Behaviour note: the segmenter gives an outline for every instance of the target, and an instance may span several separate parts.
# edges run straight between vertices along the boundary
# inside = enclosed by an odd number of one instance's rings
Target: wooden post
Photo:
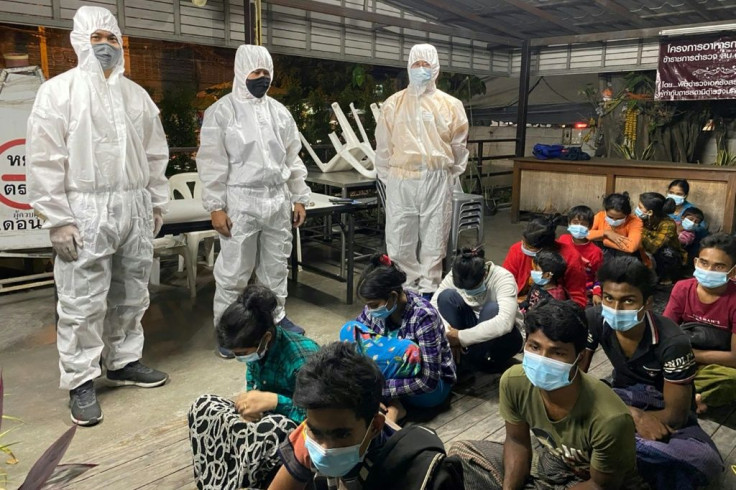
[[[47,41],[45,30],[46,27],[40,26],[38,27],[39,39],[40,55],[41,67],[44,77],[47,81],[50,78],[48,58]]]

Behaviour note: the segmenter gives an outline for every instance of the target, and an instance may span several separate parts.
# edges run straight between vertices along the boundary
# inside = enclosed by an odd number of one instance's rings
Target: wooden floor
[[[92,451],[77,461],[97,463],[97,467],[79,477],[68,487],[76,490],[121,489],[164,489],[194,488],[186,419],[178,419],[165,426],[144,432],[108,447]],[[503,442],[505,435],[504,423],[498,412],[498,375],[477,375],[474,379],[453,392],[450,408],[423,424],[435,430],[448,446],[454,441],[483,439]],[[710,485],[709,490],[736,490],[736,406],[716,411],[701,419],[701,426],[710,434],[720,451],[726,463],[726,470],[719,480]],[[611,365],[600,350],[594,356],[590,373],[597,377],[605,377],[611,373]]]

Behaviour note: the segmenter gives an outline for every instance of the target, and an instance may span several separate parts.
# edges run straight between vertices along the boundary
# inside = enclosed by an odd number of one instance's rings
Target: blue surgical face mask
[[[524,242],[522,242],[521,245],[521,249],[524,254],[531,257],[535,257],[537,254],[537,252],[536,251],[532,251],[526,248],[524,244]]]
[[[704,287],[710,289],[718,288],[724,285],[728,282],[728,275],[733,268],[727,272],[711,271],[700,268],[696,264],[693,274],[699,284]]]
[[[362,441],[357,445],[339,448],[325,449],[310,437],[305,428],[305,445],[307,449],[312,463],[321,475],[331,477],[341,477],[345,475],[363,460],[364,456],[360,454],[360,449],[368,435],[372,426],[370,424]]]
[[[681,224],[684,230],[689,231],[693,230],[695,228],[696,224],[696,223],[689,218],[686,218],[682,220]]]
[[[240,362],[247,363],[258,361],[262,359],[265,355],[268,349],[267,346],[264,346],[265,336],[259,343],[257,350],[249,354],[241,356],[235,356],[236,360]]]
[[[605,322],[614,330],[625,332],[629,330],[640,323],[638,315],[644,307],[643,306],[637,310],[617,310],[608,306],[602,305],[602,316]]]
[[[409,77],[411,85],[421,86],[419,87],[426,86],[431,81],[432,77],[432,72],[430,68],[424,67],[417,67],[415,68],[410,68],[409,73]]]
[[[617,219],[617,220],[613,219],[606,215],[605,219],[608,224],[613,228],[619,227],[620,226],[624,224],[626,220],[626,218]]]
[[[576,363],[569,364],[526,351],[524,351],[522,366],[529,381],[537,388],[547,391],[553,391],[571,384],[577,374],[577,369],[571,379],[570,374]]]
[[[122,49],[113,47],[113,46],[107,43],[92,44],[93,51],[101,66],[104,71],[110,70],[116,66],[122,54]]]
[[[534,283],[540,286],[544,286],[548,284],[550,282],[550,278],[547,278],[543,277],[544,272],[540,270],[531,270],[531,277]]]
[[[576,239],[582,239],[586,238],[589,232],[589,228],[583,225],[577,224],[570,224],[567,229],[570,234]]]
[[[686,198],[687,197],[683,196],[678,195],[669,193],[668,195],[667,193],[667,198],[673,199],[673,200],[677,206],[681,205],[685,202]]]
[[[398,300],[396,300],[390,310],[387,306],[387,304],[374,309],[368,309],[368,313],[376,320],[384,319],[390,316],[397,308]]]
[[[468,296],[477,296],[484,295],[487,291],[487,287],[485,283],[486,282],[483,282],[477,287],[473,289],[466,289],[464,293]]]
[[[634,211],[636,216],[643,220],[644,219],[648,219],[649,217],[649,215],[645,212],[643,211],[637,206]]]

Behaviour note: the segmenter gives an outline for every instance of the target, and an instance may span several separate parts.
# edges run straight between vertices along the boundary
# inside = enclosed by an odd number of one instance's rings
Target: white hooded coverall
[[[309,204],[310,191],[305,181],[307,170],[299,156],[301,144],[296,123],[287,109],[280,103],[266,95],[261,98],[254,97],[246,87],[246,78],[253,71],[265,68],[273,78],[273,61],[265,47],[243,44],[236,52],[233,90],[206,110],[200,136],[200,146],[197,156],[197,168],[203,187],[202,196],[204,208],[209,212],[224,210],[232,222],[231,237],[220,236],[221,251],[213,268],[216,285],[213,309],[215,326],[226,308],[235,301],[246,286],[254,270],[258,281],[275,293],[279,304],[273,318],[278,322],[285,316],[284,307],[287,295],[288,260],[292,247],[292,203]]]
[[[58,296],[57,345],[60,357],[61,389],[71,390],[101,374],[99,362],[102,355],[108,370],[117,370],[141,358],[144,341],[141,319],[149,304],[148,284],[153,255],[153,207],[163,210],[168,200],[168,185],[165,175],[168,158],[168,148],[157,108],[144,89],[123,76],[125,59],[122,55],[106,81],[89,39],[92,33],[100,29],[113,33],[122,47],[122,36],[114,16],[104,8],[84,6],[75,13],[71,41],[78,58],[78,66],[47,81],[40,87],[28,122],[26,144],[30,198],[34,210],[45,219],[44,229],[73,224],[79,229],[83,244],[76,261],[66,262],[57,257],[53,266]]]
[[[377,147],[375,163],[378,177],[386,186],[386,243],[388,255],[400,265],[407,275],[406,287],[425,293],[435,292],[441,280],[443,260],[445,256],[451,223],[452,201],[452,181],[466,169],[469,152],[466,147],[468,132],[468,122],[462,102],[436,88],[435,83],[440,71],[437,51],[431,44],[422,44],[411,47],[408,63],[408,70],[416,61],[426,61],[431,67],[432,80],[425,86],[417,86],[411,81],[409,87],[389,97],[383,104],[375,135]]]

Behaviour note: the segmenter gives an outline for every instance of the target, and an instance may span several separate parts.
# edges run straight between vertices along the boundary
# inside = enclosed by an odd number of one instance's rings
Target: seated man
[[[736,238],[723,233],[708,236],[701,241],[700,251],[694,262],[695,267],[694,278],[680,281],[675,285],[663,314],[678,324],[698,325],[688,330],[696,362],[700,364],[694,381],[698,413],[705,412],[709,406],[716,407],[732,404],[736,401],[736,284],[732,281],[736,274]]]
[[[506,422],[506,438],[504,444],[488,441],[459,442],[450,449],[450,454],[460,456],[463,463],[464,479],[469,488],[511,489],[532,488],[640,488],[643,483],[636,473],[636,453],[633,421],[625,405],[604,383],[580,371],[578,364],[584,350],[587,332],[583,311],[572,302],[546,299],[529,311],[524,321],[527,337],[522,366],[515,366],[506,371],[500,381],[500,413]]]
[[[444,453],[441,442],[433,432],[417,425],[400,431],[398,426],[391,426],[379,409],[385,380],[378,367],[372,360],[358,352],[353,343],[337,342],[324,346],[303,366],[298,375],[293,399],[296,405],[306,410],[307,417],[280,446],[279,455],[283,464],[270,486],[269,490],[303,490],[316,476],[327,477],[329,489],[342,488],[361,490],[424,488],[428,490],[452,490],[463,487],[459,464],[455,466],[434,456]],[[401,474],[390,469],[402,468]],[[431,482],[427,487],[422,485],[424,481]],[[424,458],[422,454],[429,454],[431,458]]]
[[[722,471],[722,460],[709,436],[699,427],[694,410],[693,382],[696,372],[696,362],[688,339],[679,327],[669,319],[650,311],[656,279],[653,272],[635,258],[623,256],[606,261],[597,273],[602,289],[602,304],[586,310],[589,332],[586,349],[581,368],[587,372],[594,351],[600,344],[614,367],[613,389],[629,407],[637,429],[637,462],[640,472],[653,488],[695,488],[699,485],[705,485]]]

